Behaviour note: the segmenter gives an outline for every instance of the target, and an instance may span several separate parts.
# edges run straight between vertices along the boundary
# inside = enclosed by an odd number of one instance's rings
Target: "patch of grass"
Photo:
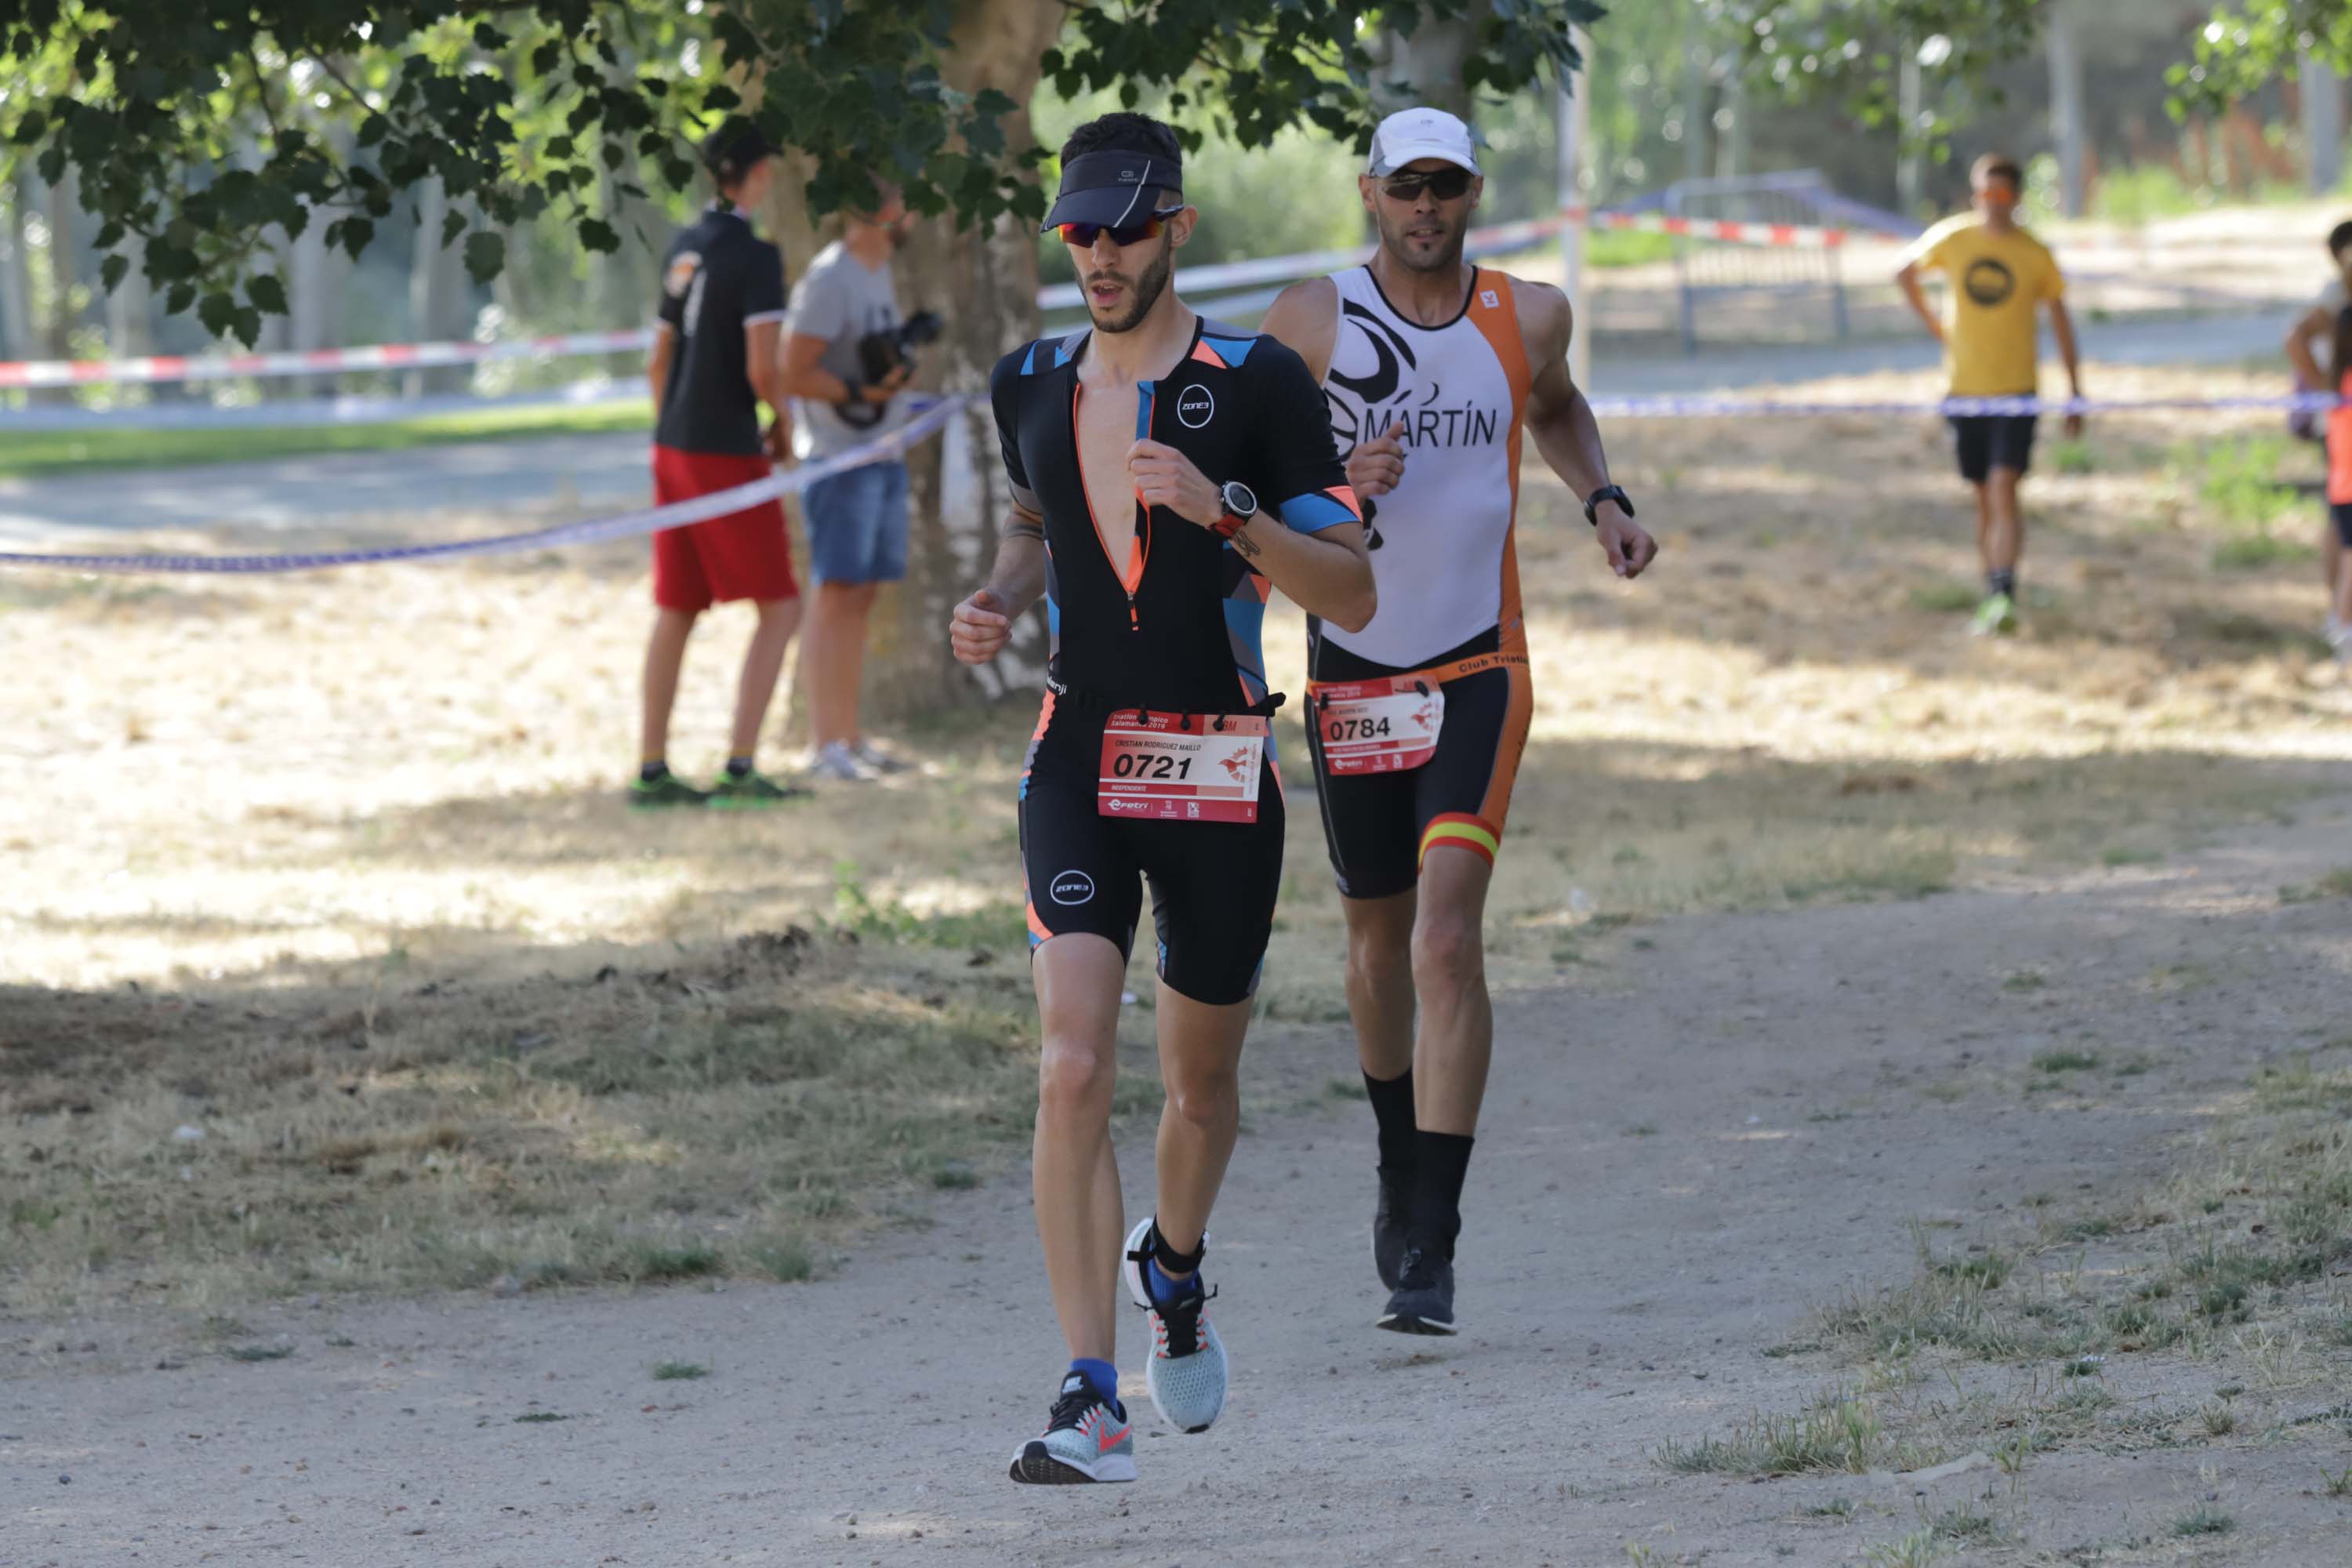
[[[1808,1507],[1802,1510],[1803,1516],[1810,1518],[1827,1518],[1848,1521],[1854,1517],[1856,1510],[1852,1500],[1843,1497],[1835,1497],[1823,1503]]]
[[[1868,1568],[1928,1568],[1948,1554],[1949,1548],[1937,1534],[1933,1527],[1928,1525],[1891,1542],[1877,1543],[1866,1549],[1863,1560]]]
[[[408,450],[447,444],[583,435],[642,434],[650,417],[649,405],[640,400],[597,404],[483,409],[376,423],[326,426],[232,426],[190,428],[94,428],[14,434],[0,438],[0,476],[25,478],[64,473],[261,460],[339,452]]]
[[[2031,1064],[2035,1069],[2053,1075],[2072,1071],[2085,1071],[2095,1069],[2101,1064],[2102,1058],[2095,1053],[2063,1048],[2036,1054],[2031,1059]]]
[[[294,1352],[291,1344],[242,1344],[226,1347],[223,1353],[229,1359],[247,1363],[275,1361],[288,1358]]]
[[[698,1380],[709,1375],[711,1369],[708,1364],[671,1359],[658,1363],[653,1368],[652,1376],[657,1381],[672,1381]]]
[[[866,888],[854,861],[842,860],[835,865],[835,917],[839,929],[854,932],[861,939],[936,948],[970,950],[1016,949],[1026,942],[1025,916],[1019,905],[1003,900],[972,910],[923,914],[895,900],[877,897]]]
[[[2352,1497],[2352,1466],[2347,1466],[2343,1471],[2333,1473],[2322,1470],[2325,1495],[2334,1498]]]
[[[351,1348],[357,1344],[355,1341],[347,1336],[337,1334],[329,1337],[324,1342],[331,1348]]]
[[[2048,983],[2046,975],[2039,970],[2027,969],[2015,972],[2006,976],[2002,982],[2002,990],[2013,993],[2030,993],[2044,989]]]
[[[2305,540],[2275,534],[2269,525],[2263,525],[2222,541],[2212,548],[2211,564],[2218,571],[2254,571],[2284,564],[2307,563],[2316,558],[2315,549]],[[2255,640],[2270,640],[2274,634],[2266,627]]]
[[[1621,1136],[1629,1137],[1648,1137],[1656,1135],[1661,1129],[1654,1122],[1642,1122],[1630,1125],[1621,1131]]]
[[[2189,1512],[2173,1521],[2170,1529],[2172,1535],[2182,1538],[2227,1533],[2235,1529],[2235,1521],[2232,1516],[2207,1503],[2200,1503]]]
[[[2229,1436],[2237,1430],[2238,1415],[2234,1409],[2223,1403],[2214,1402],[2204,1406],[2200,1413],[2201,1425],[2208,1435],[2216,1438]]]
[[[1888,1449],[1877,1411],[1865,1402],[1833,1395],[1800,1415],[1787,1417],[1759,1414],[1734,1429],[1727,1437],[1704,1437],[1688,1446],[1669,1438],[1654,1456],[1661,1467],[1677,1473],[1710,1473],[1781,1476],[1809,1473],[1864,1473],[1884,1463]]]
[[[1992,1518],[1966,1501],[1948,1509],[1935,1518],[1929,1526],[1937,1539],[1969,1545],[1980,1545],[1990,1542],[1997,1533],[1997,1525]]]
[[[2162,862],[2165,858],[2162,852],[2144,847],[2119,846],[2106,849],[2102,856],[2102,864],[2111,868],[2158,864]]]
[[[2050,453],[2051,465],[2055,472],[2072,476],[2086,475],[2095,471],[2096,465],[2092,449],[2086,441],[2062,439],[2053,444]]]
[[[816,1266],[814,1255],[798,1241],[780,1240],[759,1244],[751,1250],[751,1260],[763,1272],[779,1282],[794,1283],[807,1281],[814,1277]]]
[[[512,1417],[513,1424],[543,1424],[565,1421],[571,1418],[566,1415],[545,1411],[531,1411]]]
[[[1360,1077],[1354,1078],[1334,1077],[1326,1085],[1326,1093],[1333,1099],[1362,1101],[1368,1100],[1369,1092]]]

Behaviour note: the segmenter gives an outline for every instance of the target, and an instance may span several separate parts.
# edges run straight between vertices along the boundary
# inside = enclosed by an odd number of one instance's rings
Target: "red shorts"
[[[656,533],[652,538],[654,602],[662,608],[696,613],[718,602],[743,599],[766,602],[798,596],[782,501],[772,499],[742,511]],[[772,466],[765,454],[725,454],[685,451],[656,444],[652,447],[656,505],[666,505],[750,484],[770,477]]]

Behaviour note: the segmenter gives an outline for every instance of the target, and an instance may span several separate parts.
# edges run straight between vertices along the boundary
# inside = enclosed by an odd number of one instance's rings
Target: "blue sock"
[[[1114,1364],[1108,1361],[1090,1358],[1077,1358],[1070,1362],[1070,1370],[1083,1376],[1096,1394],[1110,1405],[1124,1418],[1123,1407],[1118,1398],[1118,1377]]]
[[[1146,1280],[1148,1291],[1156,1304],[1164,1307],[1201,1290],[1197,1270],[1180,1285],[1162,1271],[1155,1257],[1146,1260]]]

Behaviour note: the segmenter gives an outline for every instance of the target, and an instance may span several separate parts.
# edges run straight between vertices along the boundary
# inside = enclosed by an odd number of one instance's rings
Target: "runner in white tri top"
[[[1349,929],[1346,990],[1378,1131],[1379,1184],[1371,1238],[1377,1271],[1390,1296],[1379,1326],[1412,1333],[1455,1333],[1453,1263],[1463,1186],[1491,1058],[1493,1022],[1483,967],[1483,910],[1533,706],[1514,541],[1523,434],[1583,503],[1612,569],[1636,577],[1657,553],[1624,491],[1612,483],[1593,413],[1566,368],[1572,313],[1560,289],[1464,263],[1463,242],[1484,186],[1469,127],[1444,110],[1415,108],[1381,121],[1359,192],[1381,235],[1380,249],[1369,265],[1286,289],[1265,320],[1264,330],[1296,350],[1324,385],[1349,479],[1364,507],[1379,609],[1359,632],[1309,620],[1310,742],[1328,847]]]

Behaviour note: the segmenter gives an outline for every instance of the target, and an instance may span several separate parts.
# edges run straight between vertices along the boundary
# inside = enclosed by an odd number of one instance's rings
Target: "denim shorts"
[[[810,485],[803,493],[802,509],[810,547],[809,571],[815,582],[854,584],[901,581],[907,566],[908,472],[903,462],[881,461],[863,465]]]

